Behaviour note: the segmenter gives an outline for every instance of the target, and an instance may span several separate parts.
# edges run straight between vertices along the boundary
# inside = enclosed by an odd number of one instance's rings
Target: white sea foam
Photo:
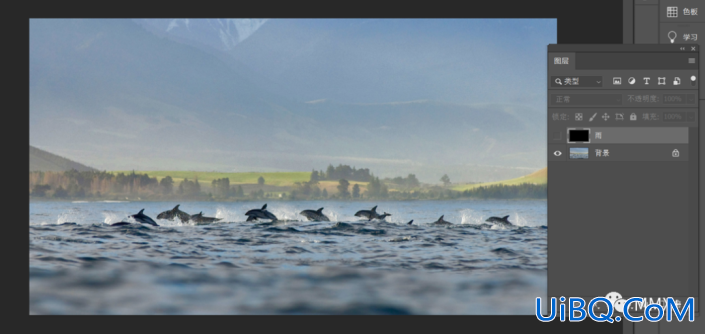
[[[280,204],[273,208],[268,208],[267,210],[272,213],[280,220],[293,220],[306,221],[307,219],[303,216],[299,214],[302,210],[300,210],[292,205],[288,204]]]
[[[106,224],[111,225],[111,224],[123,221],[127,221],[127,216],[129,216],[125,213],[121,213],[113,211],[105,211],[101,212],[104,217],[103,223]]]
[[[517,226],[530,226],[532,227],[541,226],[542,224],[530,221],[523,216],[516,212],[514,212],[512,216],[511,214],[508,220],[514,225]]]
[[[67,222],[74,222],[78,224],[85,220],[86,216],[86,212],[79,210],[75,208],[72,208],[65,211],[58,215],[57,219],[56,224],[61,224]]]
[[[485,219],[486,219],[482,214],[472,209],[464,209],[460,211],[461,215],[461,220],[460,224],[468,224],[479,225],[485,223]]]
[[[174,227],[179,226],[192,226],[196,225],[190,222],[182,222],[180,219],[176,218],[173,220],[159,219],[155,219],[155,222],[160,226]]]
[[[342,213],[338,211],[330,209],[324,209],[323,212],[329,219],[332,222],[345,222],[356,221],[360,219],[359,217],[355,217],[354,215],[346,213]]]
[[[215,217],[218,218],[222,218],[221,222],[243,222],[246,220],[246,216],[244,214],[246,211],[237,210],[224,207],[224,206],[217,207]]]

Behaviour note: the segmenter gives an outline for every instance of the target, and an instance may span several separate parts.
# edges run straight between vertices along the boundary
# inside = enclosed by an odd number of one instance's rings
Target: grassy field
[[[311,172],[275,172],[261,173],[251,172],[233,173],[211,172],[179,171],[136,171],[134,173],[147,174],[151,177],[156,177],[159,181],[166,176],[171,176],[175,183],[181,182],[185,177],[192,181],[197,177],[200,184],[204,186],[210,186],[212,181],[216,179],[229,178],[231,185],[244,184],[257,184],[257,180],[261,175],[265,180],[265,185],[278,186],[291,186],[296,182],[304,182],[309,181]],[[127,174],[132,173],[132,171],[111,171],[116,174],[121,172]]]
[[[460,191],[468,190],[473,189],[477,187],[502,184],[507,185],[516,185],[524,183],[541,184],[547,183],[547,167],[530,174],[517,178],[508,180],[492,182],[485,183],[471,184],[465,184],[459,185],[452,187],[453,190]]]

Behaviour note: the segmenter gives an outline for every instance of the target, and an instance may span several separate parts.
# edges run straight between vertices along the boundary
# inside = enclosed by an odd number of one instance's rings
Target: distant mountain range
[[[40,171],[44,172],[49,171],[59,172],[74,169],[78,171],[98,171],[95,169],[84,165],[54,154],[45,151],[29,145],[29,153],[30,171]]]
[[[168,35],[176,40],[186,43],[193,42],[220,50],[225,51],[231,50],[237,45],[249,37],[265,23],[268,19],[189,19],[135,19],[132,20],[156,34],[163,36]]]
[[[495,103],[476,102],[500,89],[493,83],[460,84],[453,72],[473,65],[478,75],[488,70],[484,66],[447,58],[428,62],[427,67],[441,66],[438,77],[432,68],[423,68],[423,57],[404,67],[388,68],[384,61],[364,60],[365,73],[343,68],[357,56],[349,53],[364,44],[356,33],[385,28],[378,25],[395,23],[316,22],[297,25],[292,20],[252,22],[240,27],[232,21],[175,21],[171,29],[161,21],[107,20],[30,20],[30,143],[108,170],[307,171],[340,163],[369,168],[381,177],[414,174],[423,182],[436,182],[445,172],[456,182],[513,178],[545,166],[545,95],[524,92],[533,75],[523,74],[506,83],[507,98]],[[384,52],[405,52],[411,40],[399,34],[400,42]],[[489,63],[488,57],[463,49],[467,56]],[[215,26],[230,30],[217,44],[213,36],[221,34]],[[330,29],[313,29],[329,23]],[[419,31],[419,40],[430,40]],[[348,39],[350,48],[339,44]],[[497,75],[508,75],[498,68]],[[542,85],[545,73],[538,78]]]

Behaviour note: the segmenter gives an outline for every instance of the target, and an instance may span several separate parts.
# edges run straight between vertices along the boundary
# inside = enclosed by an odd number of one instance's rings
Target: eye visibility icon
[[[555,81],[556,84],[562,85],[562,82],[560,78],[556,78]]]

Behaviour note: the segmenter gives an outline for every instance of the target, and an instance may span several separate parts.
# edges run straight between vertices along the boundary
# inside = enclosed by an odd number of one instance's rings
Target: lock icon
[[[676,158],[679,157],[679,151],[676,149],[674,149],[672,153],[672,156]]]
[[[634,113],[633,112],[630,116],[630,121],[636,121],[637,119],[637,115]]]

